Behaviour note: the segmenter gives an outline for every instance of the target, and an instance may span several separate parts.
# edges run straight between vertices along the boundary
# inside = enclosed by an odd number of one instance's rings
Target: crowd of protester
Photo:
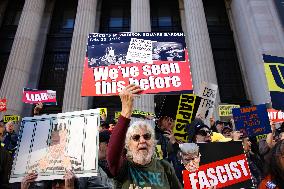
[[[284,189],[284,122],[277,125],[271,121],[271,128],[272,132],[268,134],[266,138],[257,141],[255,137],[251,137],[243,136],[240,132],[235,130],[233,119],[228,122],[216,121],[212,118],[210,120],[210,125],[207,125],[197,116],[193,122],[186,127],[188,135],[188,142],[184,143],[176,139],[173,132],[174,124],[174,118],[167,116],[163,116],[158,119],[154,128],[145,121],[138,121],[130,124],[134,101],[142,90],[139,86],[129,85],[119,93],[122,105],[121,114],[117,121],[102,122],[99,128],[98,176],[76,178],[72,170],[67,170],[63,180],[43,181],[36,181],[37,177],[37,173],[30,173],[25,176],[21,183],[17,183],[9,184],[9,177],[15,152],[17,148],[18,136],[15,131],[13,122],[4,123],[0,121],[0,139],[1,143],[0,152],[0,188],[19,188],[23,189],[40,188],[62,188],[69,189],[80,188],[101,189],[120,188],[124,189],[153,188],[167,188],[176,189],[183,188],[182,170],[195,171],[199,168],[200,157],[199,146],[195,143],[242,141],[253,181],[254,188],[265,189]],[[34,109],[34,114],[38,115],[43,107],[39,102]],[[157,154],[157,146],[160,146],[161,155]]]

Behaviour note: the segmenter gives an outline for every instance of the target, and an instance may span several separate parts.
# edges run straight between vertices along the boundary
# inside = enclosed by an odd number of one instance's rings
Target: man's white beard
[[[130,151],[127,152],[128,157],[132,158],[132,161],[137,164],[141,165],[145,165],[151,162],[152,157],[154,152],[154,148],[150,148],[150,150],[149,151],[143,150],[139,150],[138,152],[134,152],[134,153]]]

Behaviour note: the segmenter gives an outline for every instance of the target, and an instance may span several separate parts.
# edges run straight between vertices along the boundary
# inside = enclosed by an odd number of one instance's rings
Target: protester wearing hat
[[[227,125],[228,126],[226,126],[223,128],[221,133],[226,137],[229,138],[233,137],[232,136],[232,131],[233,131],[231,127]]]

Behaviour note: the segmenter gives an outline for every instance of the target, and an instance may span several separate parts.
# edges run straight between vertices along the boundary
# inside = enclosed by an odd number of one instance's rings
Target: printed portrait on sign
[[[96,109],[92,110],[88,110],[47,115],[23,118],[22,124],[20,130],[18,150],[16,153],[11,173],[10,183],[20,182],[27,173],[34,172],[38,173],[38,177],[37,180],[45,180],[62,179],[62,178],[67,170],[72,170],[76,177],[93,176],[97,176],[98,162],[98,128],[100,121],[100,109]]]
[[[43,156],[43,157],[38,160],[33,164],[29,166],[28,171],[29,172],[44,172],[42,173],[51,172],[49,173],[56,172],[64,172],[67,170],[79,171],[82,170],[82,164],[81,160],[75,157],[71,157],[71,156],[67,154],[66,150],[68,146],[68,142],[67,140],[69,137],[69,132],[66,126],[66,123],[60,123],[60,125],[56,124],[54,128],[52,130],[50,134],[50,136],[48,140],[49,146],[46,150],[46,152]]]

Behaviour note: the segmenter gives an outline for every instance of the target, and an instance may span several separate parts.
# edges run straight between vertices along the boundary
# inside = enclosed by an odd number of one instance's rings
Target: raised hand
[[[134,97],[136,97],[143,91],[139,86],[132,84],[127,86],[119,93],[121,94],[119,94],[122,104],[122,108],[121,115],[127,118],[130,118],[133,110],[133,105]]]

